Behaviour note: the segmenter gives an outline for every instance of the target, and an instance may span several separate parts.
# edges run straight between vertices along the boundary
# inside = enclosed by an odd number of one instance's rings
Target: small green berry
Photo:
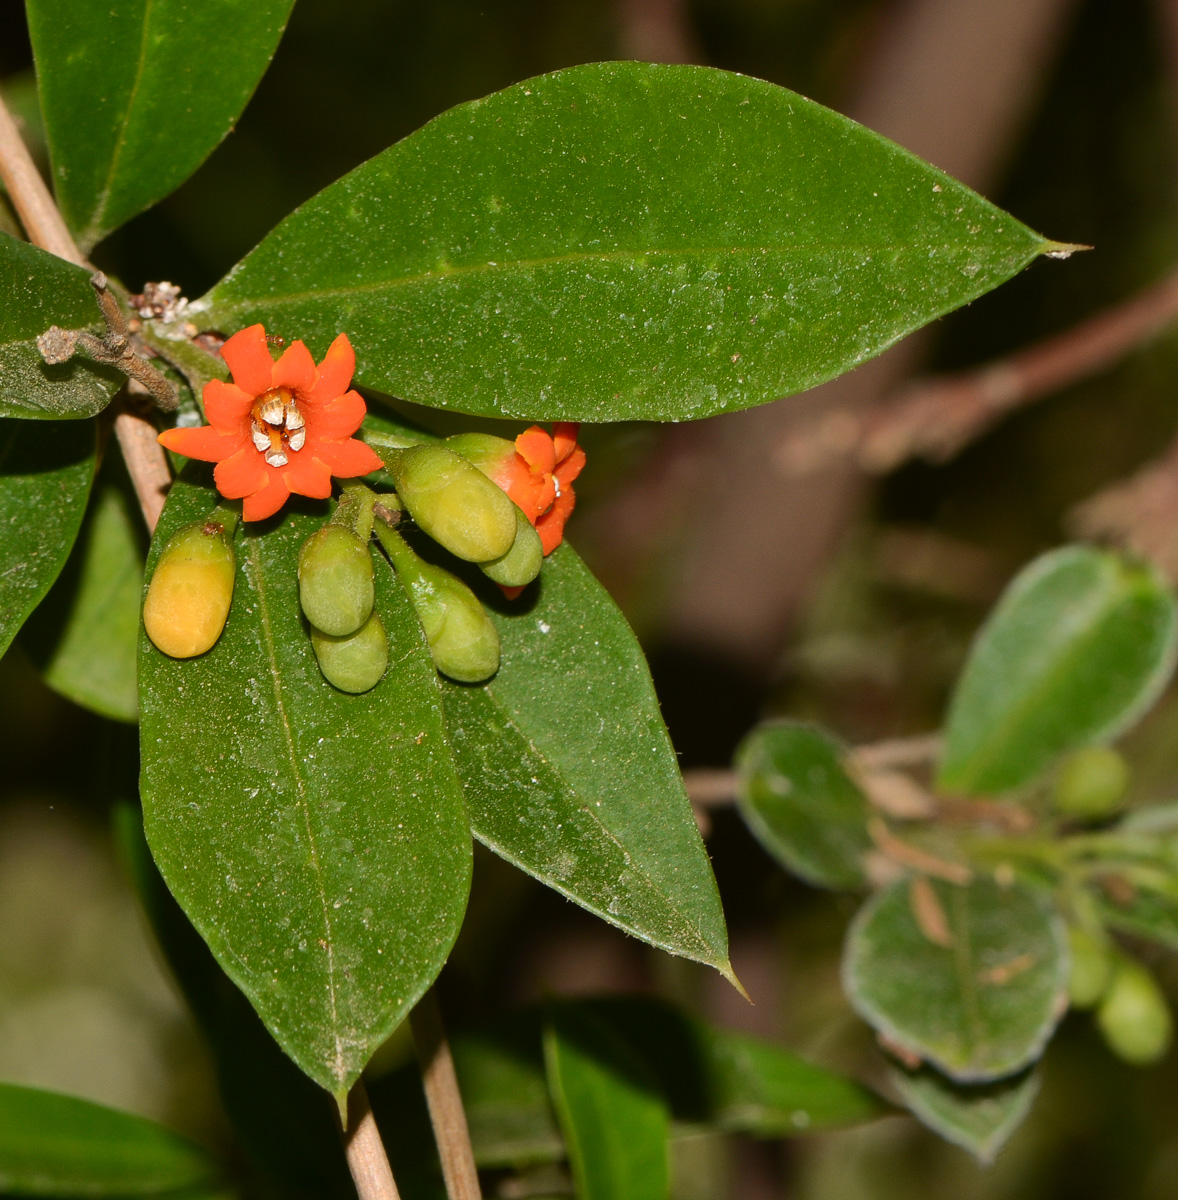
[[[1139,1066],[1150,1065],[1163,1057],[1169,1047],[1172,1034],[1172,1017],[1165,997],[1152,974],[1138,962],[1125,958],[1117,963],[1112,980],[1097,1012],[1097,1020],[1103,1036],[1113,1052],[1128,1063]]]
[[[539,575],[544,557],[540,535],[528,520],[523,511],[516,506],[517,528],[515,540],[507,553],[497,559],[479,565],[486,577],[505,587],[524,587]]]
[[[372,612],[360,629],[346,636],[331,636],[312,626],[311,639],[320,669],[326,680],[340,690],[351,693],[363,693],[375,686],[383,676],[388,666],[389,655],[387,635],[378,614]]]
[[[306,539],[300,551],[298,567],[300,602],[308,621],[322,632],[338,637],[355,633],[371,615],[374,601],[373,565],[369,548],[355,533],[341,525],[327,524]]]
[[[1078,750],[1062,762],[1056,777],[1054,803],[1056,810],[1063,815],[1086,821],[1097,821],[1114,815],[1120,808],[1130,781],[1129,767],[1122,755],[1110,747],[1094,746]]]
[[[1071,953],[1071,972],[1069,980],[1069,998],[1072,1006],[1078,1008],[1090,1008],[1096,1005],[1106,992],[1112,972],[1112,958],[1107,941],[1096,937],[1083,928],[1071,926],[1068,930]]]

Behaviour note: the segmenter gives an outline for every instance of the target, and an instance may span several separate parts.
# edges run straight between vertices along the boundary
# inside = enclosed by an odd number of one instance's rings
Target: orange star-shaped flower
[[[575,495],[572,484],[585,465],[586,453],[577,443],[578,423],[555,423],[552,436],[539,426],[533,426],[515,438],[515,455],[506,461],[494,478],[526,515],[540,535],[544,555],[550,555],[562,541],[564,527],[575,506]]]
[[[277,513],[292,492],[318,499],[330,497],[332,476],[355,477],[378,469],[384,464],[372,449],[353,436],[367,412],[363,398],[349,387],[355,367],[355,355],[345,333],[335,339],[318,368],[303,341],[294,341],[276,362],[271,358],[262,324],[242,330],[227,340],[220,351],[230,369],[234,382],[209,381],[202,393],[209,426],[171,429],[160,434],[158,440],[166,447],[190,458],[216,463],[214,478],[218,491],[227,498],[243,498],[243,520],[258,521]]]

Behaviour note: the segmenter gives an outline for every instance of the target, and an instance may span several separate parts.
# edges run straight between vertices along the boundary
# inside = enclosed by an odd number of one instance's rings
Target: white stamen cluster
[[[297,405],[294,395],[287,387],[268,390],[256,399],[251,411],[251,438],[256,449],[264,454],[266,462],[273,467],[282,467],[288,463],[290,453],[302,450],[306,439],[305,421]]]

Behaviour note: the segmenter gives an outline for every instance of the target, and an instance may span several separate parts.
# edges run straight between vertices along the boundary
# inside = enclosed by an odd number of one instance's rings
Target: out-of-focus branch
[[[886,472],[912,456],[939,462],[949,459],[1006,413],[1108,369],[1122,358],[1148,344],[1178,322],[1178,270],[1160,282],[1064,332],[1003,359],[968,371],[911,384],[880,408],[858,413],[838,409],[791,433],[779,447],[778,463],[787,474],[799,476],[847,456],[868,472]]]
[[[677,63],[697,63],[701,61],[700,50],[692,28],[686,0],[617,0],[618,49],[622,57],[652,62]]]
[[[348,1118],[346,1130],[341,1130],[346,1158],[357,1192],[358,1200],[401,1200],[363,1082],[358,1080],[348,1094]]]

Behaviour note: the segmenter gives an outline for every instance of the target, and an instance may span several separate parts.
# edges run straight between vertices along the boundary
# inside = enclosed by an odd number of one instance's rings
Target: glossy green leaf
[[[941,172],[838,114],[768,82],[703,67],[617,62],[576,67],[530,80],[449,111],[320,193],[287,218],[200,303],[208,323],[230,331],[260,320],[277,332],[297,331],[318,352],[343,328],[352,336],[362,384],[429,406],[526,419],[685,419],[750,407],[813,386],[867,360],[912,330],[994,288],[1042,253],[1057,248]]]
[[[291,511],[276,525],[251,526],[239,540],[236,594],[225,631],[211,651],[195,660],[168,660],[144,638],[140,643],[142,792],[147,839],[168,885],[227,973],[249,998],[278,1042],[311,1077],[338,1096],[347,1090],[375,1050],[431,983],[445,960],[463,918],[471,867],[469,827],[445,734],[436,674],[412,607],[388,568],[377,571],[377,608],[393,648],[391,666],[380,684],[361,696],[338,693],[321,677],[299,609],[296,570],[300,544],[327,517],[325,506],[311,506],[312,515]],[[215,503],[212,490],[180,481],[173,488],[153,544],[148,572],[164,541],[179,527],[202,518]]]
[[[991,1163],[1028,1114],[1039,1090],[1040,1080],[1036,1072],[1028,1071],[1016,1076],[986,1084],[964,1085],[956,1084],[928,1067],[914,1071],[896,1069],[891,1072],[892,1083],[917,1119],[949,1141],[966,1149],[985,1166]]]
[[[96,438],[94,421],[59,423],[32,422],[0,418],[0,655],[6,650],[28,616],[50,589],[66,561],[81,525],[95,470]]]
[[[758,726],[744,739],[734,759],[738,778],[738,804],[744,820],[763,847],[786,868],[817,887],[852,888],[864,885],[863,855],[873,846],[867,830],[869,807],[865,797],[843,768],[844,749],[828,734],[810,725],[775,720]]]
[[[663,949],[729,971],[726,929],[717,888],[682,782],[642,652],[629,626],[605,591],[566,542],[545,561],[540,580],[516,601],[506,602],[492,584],[467,576],[490,610],[502,643],[502,666],[487,686],[443,685],[446,716],[475,835],[492,850],[602,918]]]
[[[544,1054],[550,1089],[566,1144],[578,1200],[666,1200],[669,1187],[669,1115],[655,1084],[631,1050],[603,1021],[581,1006],[562,1006],[552,1012],[544,1030]]]
[[[273,1039],[242,992],[230,981],[164,884],[144,838],[139,808],[123,802],[114,809],[114,834],[122,861],[165,960],[211,1051],[222,1101],[252,1168],[274,1178],[266,1192],[296,1200],[356,1200],[338,1133],[335,1105],[325,1092],[300,1071]]]
[[[142,521],[130,490],[111,480],[98,490],[72,555],[54,588],[23,629],[22,642],[52,688],[77,703],[112,719],[133,722],[138,718],[137,656],[145,538]]]
[[[27,0],[27,11],[58,202],[81,247],[86,251],[111,231],[179,187],[231,129],[270,62],[294,0],[114,0],[99,4],[79,4],[69,0]]]
[[[895,1044],[923,1058],[960,1082],[978,1082],[1008,1076],[1037,1059],[1067,1006],[1069,959],[1064,924],[1043,897],[1019,883],[1004,888],[985,876],[964,887],[929,881],[943,911],[951,944],[937,944],[923,932],[915,914],[909,880],[901,879],[870,899],[855,918],[845,944],[843,968],[844,990],[861,1015]]]
[[[1002,792],[1032,781],[1065,751],[1114,737],[1140,716],[1154,701],[1173,670],[1178,639],[1175,601],[1168,587],[1150,568],[1091,547],[1073,546],[1050,552],[1031,563],[1010,585],[978,635],[950,705],[938,783],[945,790],[972,793]]]
[[[190,1142],[150,1120],[70,1096],[0,1082],[0,1191],[7,1195],[55,1197],[145,1197],[210,1186],[219,1171],[213,1159]]]
[[[0,417],[53,418],[80,418],[90,416],[104,408],[123,382],[123,376],[113,368],[77,356],[62,364],[47,366],[36,347],[36,338],[54,324],[64,329],[84,328],[99,323],[100,316],[88,271],[18,239],[0,233]]]

